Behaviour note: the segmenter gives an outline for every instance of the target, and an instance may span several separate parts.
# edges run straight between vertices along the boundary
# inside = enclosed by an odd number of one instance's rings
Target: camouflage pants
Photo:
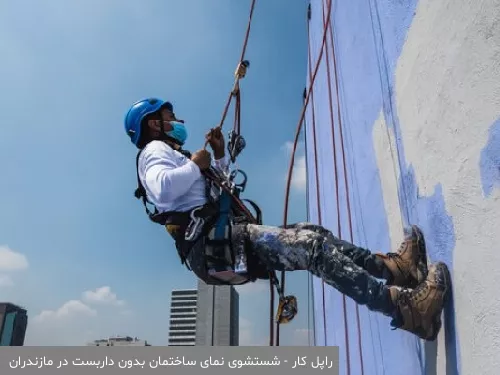
[[[393,309],[388,290],[384,283],[377,279],[388,277],[385,267],[369,250],[361,248],[335,237],[331,232],[320,226],[308,223],[298,223],[285,229],[278,227],[247,224],[244,230],[249,253],[253,252],[269,269],[280,271],[306,270],[319,277],[345,295],[351,298],[361,305],[366,305],[370,310],[379,311],[387,315],[392,313]]]

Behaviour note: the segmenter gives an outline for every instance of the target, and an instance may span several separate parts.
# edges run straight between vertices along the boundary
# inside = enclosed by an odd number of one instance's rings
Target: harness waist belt
[[[191,220],[191,210],[183,212],[177,211],[172,211],[161,213],[156,216],[166,225],[174,225],[184,227],[184,228],[188,226]],[[214,216],[218,214],[218,208],[212,204],[206,204],[199,209],[198,208],[194,214],[195,217],[204,218]]]

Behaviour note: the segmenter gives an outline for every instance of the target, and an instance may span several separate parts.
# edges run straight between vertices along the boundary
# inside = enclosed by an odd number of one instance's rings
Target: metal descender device
[[[236,159],[246,146],[246,142],[244,138],[241,134],[237,134],[234,130],[230,130],[228,134],[228,148],[227,146],[231,159],[231,161],[234,163]]]
[[[279,296],[279,302],[276,317],[276,321],[281,324],[285,324],[289,322],[294,319],[298,312],[297,298],[293,295],[285,296],[277,278],[273,273],[273,282],[278,292]]]

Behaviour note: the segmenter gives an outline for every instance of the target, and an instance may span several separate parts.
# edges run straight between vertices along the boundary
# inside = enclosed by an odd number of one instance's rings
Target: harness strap
[[[239,194],[244,188],[245,183],[240,185],[228,186],[224,178],[218,171],[211,168],[203,173],[206,180],[206,196],[208,201],[206,205],[186,212],[169,211],[160,213],[155,205],[148,200],[146,191],[140,179],[139,172],[139,160],[142,150],[136,156],[137,188],[134,193],[136,199],[141,199],[150,220],[165,227],[175,241],[178,254],[182,263],[190,270],[191,269],[186,261],[192,246],[201,236],[205,236],[206,244],[212,255],[207,254],[207,258],[221,259],[231,257],[231,261],[236,264],[239,260],[231,256],[232,252],[228,248],[231,244],[230,221],[237,223],[248,222],[258,224],[262,224],[262,211],[256,203],[248,199],[240,199]],[[196,217],[203,220],[202,227],[193,238],[186,239],[186,233]],[[255,211],[256,217],[251,213],[243,202],[248,202]],[[182,149],[177,151],[190,158],[192,153]],[[148,203],[154,207],[154,212],[148,208]]]
[[[256,212],[256,224],[261,224],[263,223],[262,216],[262,211],[258,205],[253,201],[249,199],[240,199],[243,201],[247,202],[253,207]]]
[[[152,221],[156,222],[158,222],[152,218],[159,213],[156,207],[155,208],[155,212],[151,212],[146,204],[150,203],[148,199],[147,198],[147,194],[145,189],[141,182],[139,174],[139,160],[142,150],[141,150],[137,153],[136,160],[136,169],[137,181],[138,185],[135,191],[134,192],[134,196],[138,199],[142,199],[143,204],[145,208],[147,214]]]
[[[190,223],[191,217],[191,212],[182,212],[172,211],[160,213],[155,205],[149,201],[147,197],[147,193],[140,179],[139,172],[139,160],[142,150],[139,150],[136,157],[136,163],[137,185],[134,195],[137,199],[141,199],[150,220],[157,224],[164,226],[175,242],[177,251],[181,261],[181,263],[191,270],[186,260],[189,250],[189,246],[186,246],[186,242],[184,236],[186,230]],[[212,215],[217,211],[212,207],[208,205],[195,213],[195,216],[204,217]],[[178,152],[189,158],[191,157],[191,153],[186,150],[179,149]],[[154,212],[148,208],[148,203],[154,206]]]
[[[176,211],[160,213],[157,208],[149,201],[147,197],[147,193],[140,179],[139,172],[139,159],[141,154],[143,150],[142,149],[137,153],[136,160],[137,189],[134,191],[134,195],[137,199],[141,199],[145,208],[145,210],[149,218],[154,222],[161,225],[172,224],[167,222],[170,216],[179,214]],[[186,150],[180,149],[176,150],[185,156],[190,158],[192,154]],[[154,213],[148,207],[148,203],[154,206]],[[189,212],[185,214],[189,215]]]
[[[206,249],[207,251],[215,261],[209,268],[214,268],[213,272],[215,272],[215,268],[223,267],[228,268],[230,264],[220,264],[222,259],[229,259],[230,257],[232,264],[234,261],[231,250],[231,233],[230,212],[232,205],[232,199],[226,192],[222,191],[219,200],[219,209],[216,222],[210,230],[206,240]]]

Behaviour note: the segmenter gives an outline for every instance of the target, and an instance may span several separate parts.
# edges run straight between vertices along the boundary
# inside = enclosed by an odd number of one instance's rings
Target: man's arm
[[[225,150],[225,144],[224,137],[219,126],[211,129],[206,135],[206,140],[210,145],[213,151],[214,155],[214,159],[211,165],[216,169],[224,173],[228,173],[229,165],[229,159],[226,155]]]
[[[224,155],[223,156],[218,159],[217,159],[214,157],[212,164],[214,168],[224,173],[228,173],[229,167],[229,160],[228,156]]]
[[[187,193],[195,181],[201,176],[201,172],[198,166],[193,161],[189,161],[184,165],[179,167],[174,162],[174,155],[172,150],[172,158],[168,158],[170,153],[160,152],[154,149],[144,155],[144,164],[146,189],[151,197],[155,202],[169,202],[174,200]]]

